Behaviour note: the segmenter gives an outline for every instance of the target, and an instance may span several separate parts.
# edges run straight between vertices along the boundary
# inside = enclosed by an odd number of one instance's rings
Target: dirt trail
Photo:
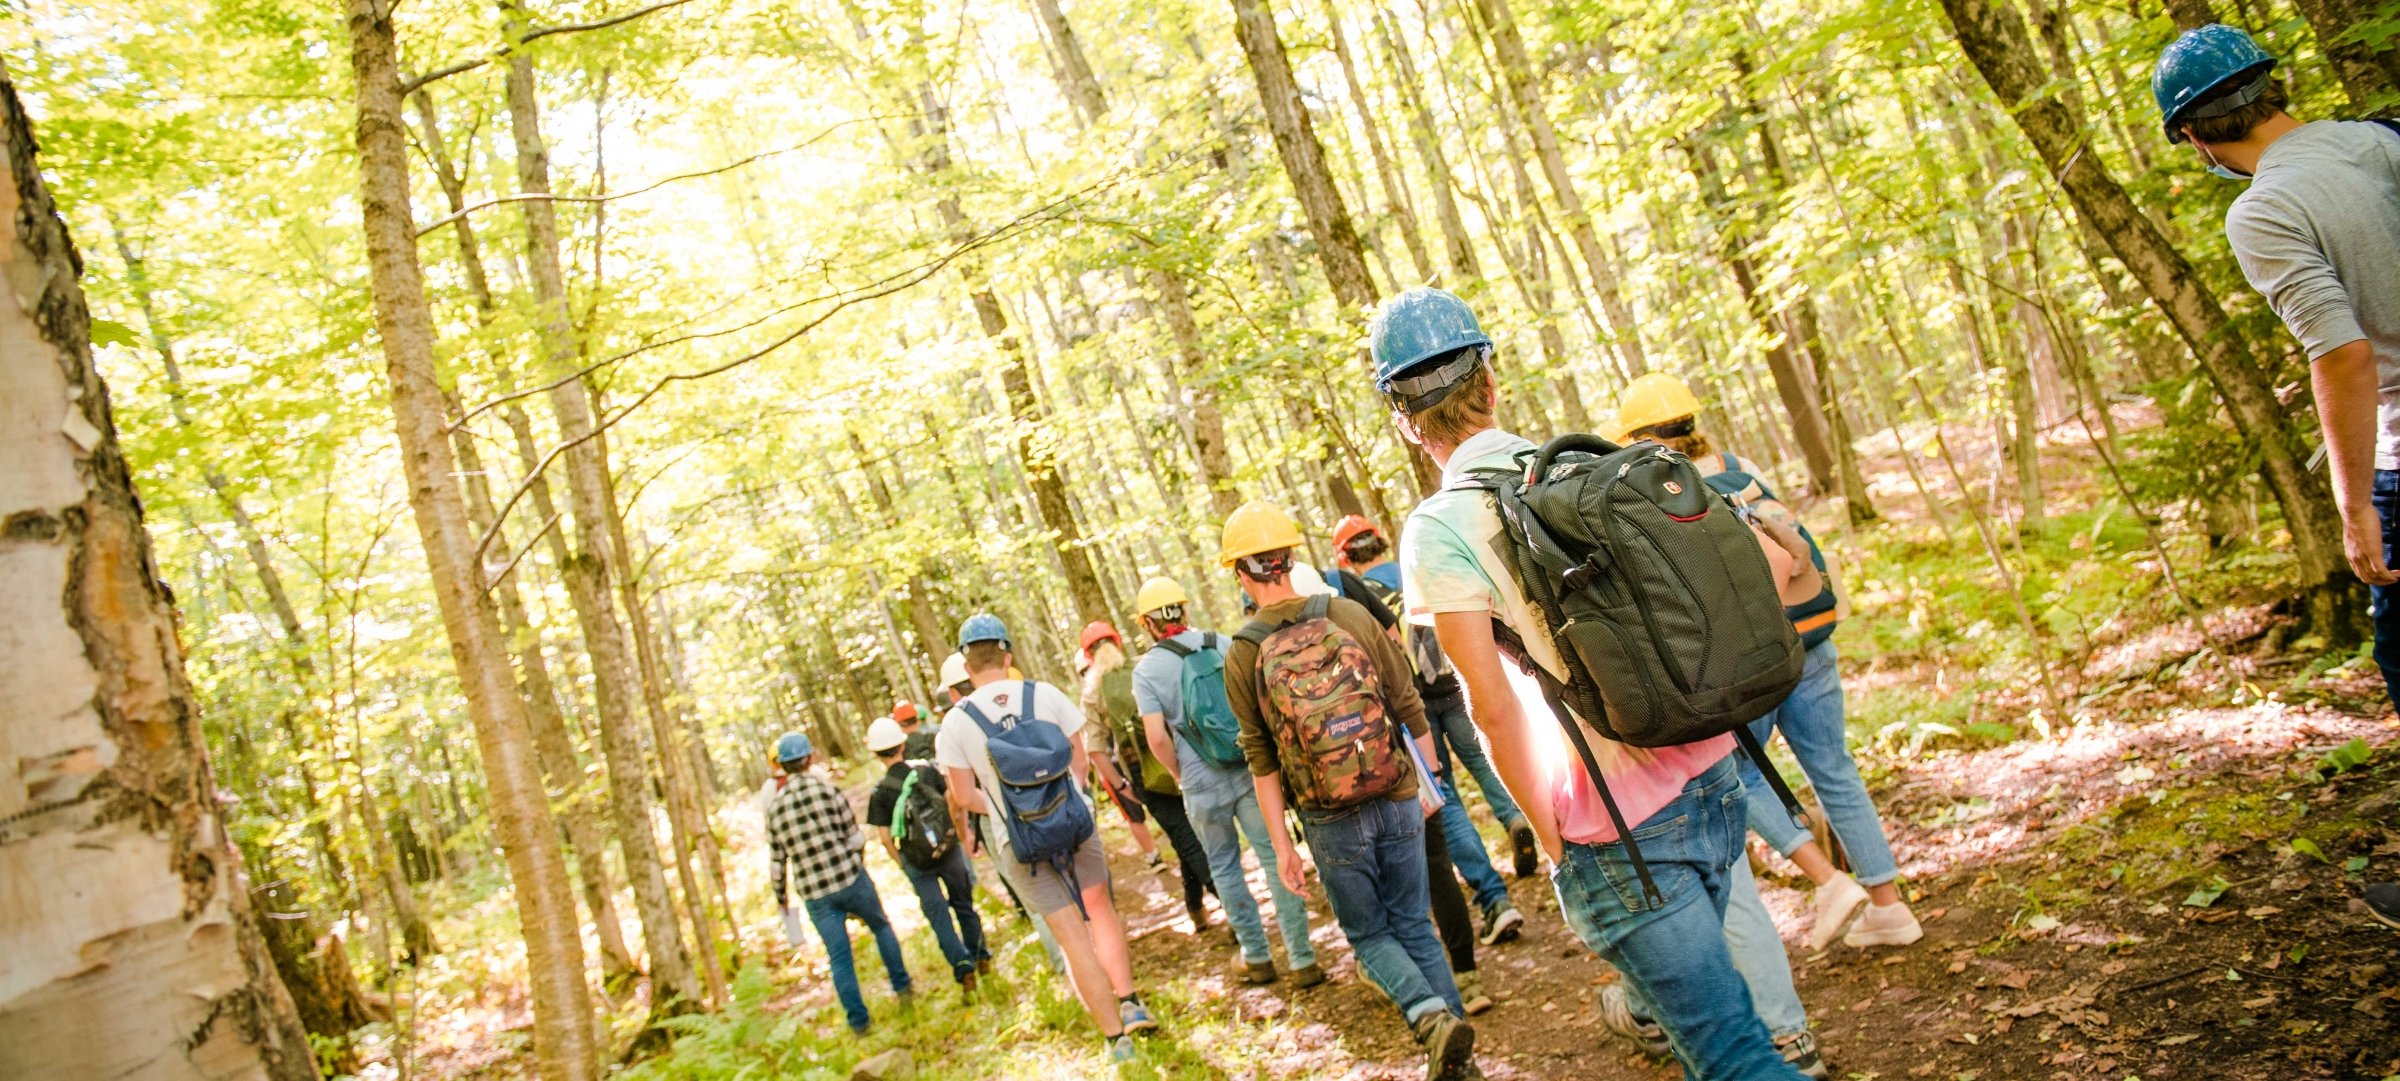
[[[1988,750],[1925,755],[1878,789],[1927,933],[1913,948],[1869,953],[1841,948],[1804,958],[1805,896],[1778,880],[1764,885],[1793,955],[1800,990],[1837,1078],[2380,1078],[2400,1072],[2400,937],[2346,910],[2361,877],[2344,866],[2363,856],[2381,878],[2400,868],[2400,838],[2392,809],[2400,791],[2400,721],[2266,702],[2243,708],[2173,710],[2149,724],[2102,724]],[[1226,974],[1234,951],[1220,916],[1209,933],[1194,936],[1167,879],[1145,872],[1127,851],[1117,855],[1121,903],[1133,917],[1139,970],[1190,977],[1199,993],[1247,1018],[1278,1017],[1301,1033],[1278,1061],[1278,1076],[1417,1079],[1423,1065],[1397,1016],[1359,973],[1321,898],[1311,904],[1317,944],[1333,981],[1310,991],[1240,987]],[[1510,883],[1529,925],[1519,942],[1478,951],[1498,1006],[1476,1019],[1483,1068],[1494,1078],[1671,1079],[1681,1070],[1645,1060],[1599,1024],[1592,1003],[1604,970],[1561,925],[1545,878]],[[2355,738],[2384,749],[2374,766],[2317,784],[2301,774],[2327,750]],[[2183,902],[2212,876],[2230,888],[2206,908]],[[2316,835],[2323,860],[2293,852],[2289,836]]]

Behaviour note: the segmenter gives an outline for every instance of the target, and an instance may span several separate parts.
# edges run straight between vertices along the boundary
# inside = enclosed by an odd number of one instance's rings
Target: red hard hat
[[[1081,635],[1081,648],[1087,651],[1098,642],[1105,640],[1114,640],[1122,647],[1122,639],[1118,631],[1107,621],[1093,621],[1084,628]]]
[[[1379,532],[1373,524],[1361,515],[1352,514],[1344,517],[1337,524],[1332,537],[1333,545],[1337,550],[1347,546],[1351,540],[1361,535]]]
[[[917,708],[911,701],[901,700],[896,703],[891,712],[891,717],[897,721],[904,721],[917,718],[919,714]]]

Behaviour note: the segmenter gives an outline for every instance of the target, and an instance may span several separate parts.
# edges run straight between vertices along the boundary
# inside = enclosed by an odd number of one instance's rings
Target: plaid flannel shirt
[[[810,773],[788,777],[768,806],[767,823],[771,854],[771,876],[778,908],[787,907],[786,867],[802,901],[826,896],[850,885],[863,870],[863,838],[848,800],[832,784]]]

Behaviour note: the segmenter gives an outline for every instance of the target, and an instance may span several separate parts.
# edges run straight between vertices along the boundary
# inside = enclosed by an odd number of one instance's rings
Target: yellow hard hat
[[[1242,557],[1275,550],[1301,547],[1303,539],[1298,527],[1282,508],[1265,500],[1252,500],[1236,509],[1224,523],[1219,557],[1221,565],[1229,568]]]
[[[1678,419],[1696,415],[1700,407],[1699,401],[1683,382],[1670,375],[1654,372],[1639,376],[1629,384],[1619,399],[1615,437],[1620,442],[1636,430]]]
[[[1189,604],[1189,598],[1184,588],[1175,581],[1165,577],[1154,577],[1142,583],[1135,598],[1136,614],[1146,615],[1169,606]]]

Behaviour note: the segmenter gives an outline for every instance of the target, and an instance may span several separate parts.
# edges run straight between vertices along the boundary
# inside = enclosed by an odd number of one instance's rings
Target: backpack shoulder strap
[[[1720,451],[1718,455],[1720,462],[1721,468],[1727,471],[1742,471],[1743,469],[1738,459],[1729,452]]]
[[[1235,636],[1237,640],[1249,642],[1254,646],[1263,645],[1263,640],[1280,627],[1263,619],[1254,618],[1241,629]]]
[[[1037,684],[1033,679],[1026,679],[1022,685],[1023,700],[1019,710],[1019,724],[1038,719],[1036,709],[1037,700],[1036,695]]]
[[[1223,646],[1219,635],[1213,632],[1202,632],[1202,649],[1222,652]]]
[[[1298,622],[1305,622],[1328,618],[1332,597],[1324,594],[1312,595],[1305,603]]]
[[[1158,647],[1180,658],[1190,657],[1193,653],[1193,649],[1170,638],[1161,640],[1157,643]]]
[[[987,739],[998,736],[1001,729],[988,718],[979,706],[970,700],[962,699],[957,707],[986,734]]]

